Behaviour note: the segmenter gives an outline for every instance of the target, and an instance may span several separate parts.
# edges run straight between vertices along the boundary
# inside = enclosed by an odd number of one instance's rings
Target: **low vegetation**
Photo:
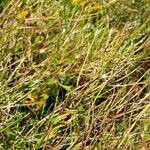
[[[8,150],[82,150],[148,150],[150,147],[150,35],[150,5],[149,0],[103,0],[99,1],[81,0],[13,0],[0,1],[0,104],[0,150]]]

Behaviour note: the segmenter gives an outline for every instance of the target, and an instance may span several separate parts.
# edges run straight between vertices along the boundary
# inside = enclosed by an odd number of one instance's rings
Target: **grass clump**
[[[148,0],[119,1],[115,0],[98,2],[99,1],[68,1],[64,0],[56,1],[30,1],[26,0],[22,1],[15,1],[11,0],[7,6],[1,9],[0,22],[0,105],[0,149],[33,149],[38,150],[43,149],[78,150],[82,149],[87,150],[123,149],[127,150],[132,149],[139,149],[148,150],[150,147],[150,103],[150,39],[149,35],[150,31],[150,24],[149,11],[150,5]]]

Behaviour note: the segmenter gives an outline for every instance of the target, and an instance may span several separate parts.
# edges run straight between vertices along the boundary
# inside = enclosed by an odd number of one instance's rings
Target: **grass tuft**
[[[14,0],[8,1],[3,0],[0,4],[0,99],[0,149],[4,150],[9,149],[29,149],[38,150],[42,149],[67,150],[108,150],[106,149],[121,150],[139,149],[148,150],[150,147],[150,62],[150,23],[149,12],[150,4],[148,0],[134,0],[130,1],[126,0],[120,1],[116,0],[106,1],[75,0],[45,1]]]

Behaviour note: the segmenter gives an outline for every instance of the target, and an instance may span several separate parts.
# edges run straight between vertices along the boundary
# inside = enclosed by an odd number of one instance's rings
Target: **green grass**
[[[58,1],[38,0],[37,1],[21,0],[16,1],[12,0],[6,3],[0,2],[0,108],[0,150],[31,150],[44,150],[48,149],[53,150],[122,150],[148,150],[150,147],[150,35],[150,5],[149,0],[125,0],[101,1],[99,6],[92,1],[87,1],[82,5],[73,5],[71,1],[63,0]]]

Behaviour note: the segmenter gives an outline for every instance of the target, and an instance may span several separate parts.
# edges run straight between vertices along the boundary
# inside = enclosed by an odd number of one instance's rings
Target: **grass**
[[[48,149],[53,150],[111,150],[148,150],[150,147],[150,35],[150,7],[149,0],[135,0],[131,1],[125,0],[120,1],[116,0],[96,2],[97,1],[75,1],[73,2],[65,0],[56,1],[40,0],[35,1],[23,0],[11,0],[9,1],[0,1],[0,75],[0,149],[5,150],[7,149],[44,150]]]

